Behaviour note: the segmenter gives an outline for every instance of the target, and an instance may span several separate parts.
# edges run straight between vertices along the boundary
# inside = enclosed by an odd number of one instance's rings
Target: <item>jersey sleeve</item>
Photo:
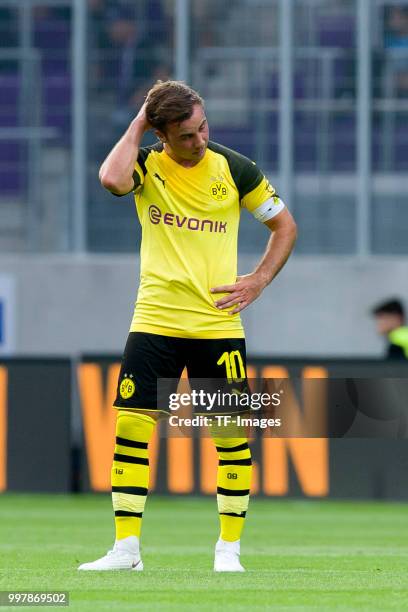
[[[266,222],[275,216],[285,208],[284,204],[269,181],[254,163],[249,161],[244,169],[241,176],[240,192],[241,206],[247,209],[258,220],[262,222]]]
[[[145,162],[149,154],[150,150],[146,148],[140,148],[137,160],[135,164],[135,168],[133,173],[134,185],[133,191],[139,190],[143,186],[144,180],[146,173],[146,169]]]
[[[134,184],[132,188],[129,192],[121,194],[111,193],[117,197],[122,197],[131,193],[135,192],[141,188],[144,182],[144,177],[146,173],[145,161],[149,153],[149,150],[145,148],[141,148],[139,151],[138,157],[134,167],[133,178]]]

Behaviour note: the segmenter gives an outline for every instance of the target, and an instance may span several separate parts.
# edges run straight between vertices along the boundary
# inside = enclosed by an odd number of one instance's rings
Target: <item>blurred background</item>
[[[291,210],[299,226],[299,238],[292,262],[258,303],[244,315],[250,351],[255,354],[381,356],[384,347],[374,330],[368,311],[374,302],[391,295],[408,297],[407,281],[408,57],[408,3],[404,0],[233,0],[221,5],[215,0],[141,0],[137,2],[101,0],[0,0],[0,254],[1,286],[9,317],[2,323],[3,354],[62,354],[86,351],[122,351],[137,287],[140,229],[131,197],[116,202],[98,183],[98,169],[104,157],[129,124],[155,79],[177,78],[187,81],[205,97],[212,139],[241,152],[259,163]],[[240,272],[248,272],[264,249],[268,232],[243,213],[240,237]],[[155,142],[153,133],[145,141]]]
[[[98,167],[137,112],[155,79],[177,78],[187,81],[205,98],[211,139],[237,150],[258,163],[294,215],[300,232],[296,249],[286,268],[252,307],[243,313],[252,373],[280,376],[407,376],[406,359],[393,369],[382,361],[387,349],[387,333],[377,334],[371,308],[383,300],[408,300],[408,0],[163,0],[0,0],[0,490],[108,490],[114,419],[111,403],[115,389],[118,363],[127,335],[138,287],[140,230],[131,195],[119,200],[103,190],[98,181]],[[283,495],[290,491],[310,495],[408,497],[395,474],[406,474],[405,446],[381,446],[389,462],[380,466],[377,442],[362,449],[367,462],[361,463],[361,445],[339,447],[326,440],[306,440],[287,446],[263,446],[254,487],[268,494]],[[241,223],[239,273],[250,273],[265,248],[269,231],[244,212]],[[214,484],[207,472],[195,481],[191,465],[180,477],[177,467],[159,455],[159,490],[212,492]],[[169,458],[185,451],[168,440]],[[261,468],[275,462],[283,471],[280,475]],[[406,437],[405,426],[397,426],[398,437]],[[333,473],[336,455],[343,469]],[[292,452],[292,469],[283,457]],[[148,133],[144,144],[151,144],[156,138]],[[299,485],[291,474],[297,465]]]

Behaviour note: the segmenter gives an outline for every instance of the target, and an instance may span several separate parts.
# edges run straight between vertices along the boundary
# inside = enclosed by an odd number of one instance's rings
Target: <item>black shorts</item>
[[[247,390],[246,365],[246,347],[244,338],[208,339],[188,339],[171,337],[141,332],[131,332],[128,337],[121,365],[114,407],[125,409],[154,410],[170,414],[168,394],[177,390],[177,384],[186,366],[191,389],[204,389],[213,392],[217,389],[239,393]],[[195,413],[204,413],[204,410],[195,409]]]

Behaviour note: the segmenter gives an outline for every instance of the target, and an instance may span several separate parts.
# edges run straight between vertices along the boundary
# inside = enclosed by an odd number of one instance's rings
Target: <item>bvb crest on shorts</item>
[[[132,397],[135,392],[135,384],[133,380],[133,376],[131,373],[130,375],[124,374],[124,378],[120,384],[120,388],[119,389],[120,395],[123,399],[127,399],[131,397]]]

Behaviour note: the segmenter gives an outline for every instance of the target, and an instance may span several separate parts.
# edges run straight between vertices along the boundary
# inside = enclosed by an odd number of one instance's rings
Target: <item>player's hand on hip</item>
[[[237,277],[236,283],[232,285],[227,285],[216,287],[211,289],[211,293],[229,293],[215,302],[216,307],[223,310],[225,309],[234,307],[229,313],[230,315],[237,314],[258,298],[265,286],[264,279],[255,273],[253,273],[246,275]]]

